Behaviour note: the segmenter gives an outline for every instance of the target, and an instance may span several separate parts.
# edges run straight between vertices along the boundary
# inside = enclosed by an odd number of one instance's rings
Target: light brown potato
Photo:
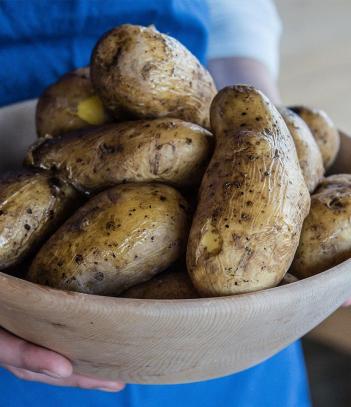
[[[168,267],[182,254],[186,242],[188,225],[187,203],[175,189],[161,184],[125,184],[106,190],[93,198],[76,212],[43,246],[33,261],[28,276],[30,281],[62,289],[100,295],[117,295],[134,285],[148,280]]]
[[[122,297],[144,299],[185,299],[198,298],[199,296],[194,287],[186,270],[185,265],[183,269],[178,269],[174,267],[157,275],[149,281],[139,284],[130,288],[121,295]]]
[[[319,109],[306,107],[307,106],[294,106],[289,108],[299,115],[306,123],[310,129],[320,149],[323,160],[324,166],[326,170],[333,164],[340,147],[340,137],[338,131],[329,116],[323,111]]]
[[[291,110],[285,107],[279,107],[278,110],[282,116],[287,126],[294,141],[300,166],[307,186],[309,191],[313,192],[324,175],[324,168],[322,156],[318,146],[307,124],[295,113]]]
[[[209,109],[212,98],[215,96],[216,90],[213,80],[209,73],[185,47],[175,39],[159,32],[153,27],[146,27],[125,24],[118,27],[105,34],[98,42],[93,52],[91,62],[91,76],[93,84],[107,107],[113,112],[124,109],[139,118],[173,117],[198,124],[204,127],[209,127]]]
[[[334,188],[350,187],[351,189],[351,174],[336,174],[329,176],[322,179],[315,192],[317,193],[321,192],[325,190],[336,189]]]
[[[293,140],[281,116],[276,109],[261,92],[250,86],[239,85],[222,89],[213,101],[211,108],[211,123],[216,139],[216,149],[202,182],[199,193],[199,200],[190,233],[187,252],[187,267],[195,287],[202,296],[218,296],[249,292],[275,286],[282,280],[293,259],[298,243],[303,221],[308,213],[310,202],[309,194],[301,172]]]
[[[194,124],[175,119],[166,118],[155,120],[128,122],[106,126],[88,131],[73,133],[60,138],[56,138],[34,146],[29,152],[26,163],[45,170],[51,170],[74,185],[77,189],[87,192],[92,192],[124,182],[143,182],[158,181],[180,186],[188,186],[200,183],[201,179],[209,160],[212,149],[213,137],[208,131]]]
[[[89,74],[89,68],[81,68],[66,74],[55,83],[46,89],[39,99],[36,111],[36,122],[37,132],[39,137],[45,137],[46,135],[55,136],[79,129],[101,124],[112,121],[111,115],[107,112],[92,86]]]
[[[311,209],[309,214],[304,223],[298,248],[290,272],[300,278],[306,278],[324,271],[334,266],[351,257],[351,186],[346,184],[340,185],[330,183],[326,188],[322,189],[311,197]]]
[[[22,172],[2,177],[0,181],[0,270],[19,264],[38,247],[41,242],[54,230],[58,223],[70,214],[73,204],[79,197],[72,187],[51,176],[39,173]]]

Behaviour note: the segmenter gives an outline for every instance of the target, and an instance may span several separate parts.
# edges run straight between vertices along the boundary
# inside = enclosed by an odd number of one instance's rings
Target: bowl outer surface
[[[246,295],[207,299],[183,300],[138,300],[104,297],[59,291],[43,287],[0,273],[0,325],[14,334],[63,354],[73,361],[76,372],[111,379],[118,378],[128,383],[147,383],[151,384],[193,382],[222,376],[245,369],[258,363],[274,354],[303,335],[322,321],[351,295],[351,259],[334,268],[311,278],[284,286]]]
[[[256,364],[271,356],[314,328],[351,296],[351,259],[333,268],[313,277],[291,284],[255,293],[221,298],[185,300],[139,300],[103,297],[61,291],[43,287],[0,273],[0,326],[25,339],[63,354],[72,360],[76,372],[111,379],[118,378],[128,383],[160,384],[193,382],[222,376],[243,370]],[[11,130],[16,133],[14,115],[18,115],[29,124],[28,115],[33,113],[34,101],[5,108],[6,115],[0,114],[0,126],[7,129],[4,137],[11,141]],[[342,134],[342,145],[338,159],[334,166],[338,172],[351,172],[351,163],[347,158],[351,150],[351,139]],[[26,134],[33,134],[33,129],[27,128]]]

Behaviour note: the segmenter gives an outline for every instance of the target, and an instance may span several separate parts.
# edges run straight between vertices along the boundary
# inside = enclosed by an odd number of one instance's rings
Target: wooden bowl
[[[316,276],[291,284],[250,294],[219,298],[186,300],[137,300],[122,298],[113,298],[60,291],[33,284],[17,278],[0,273],[0,325],[9,331],[32,342],[57,351],[73,361],[75,372],[110,379],[119,379],[129,383],[157,384],[194,382],[222,376],[243,370],[260,362],[276,353],[312,329],[340,306],[351,294],[351,259]],[[351,139],[343,135],[341,152],[335,167],[338,171],[351,172],[351,163],[347,156],[351,153]]]

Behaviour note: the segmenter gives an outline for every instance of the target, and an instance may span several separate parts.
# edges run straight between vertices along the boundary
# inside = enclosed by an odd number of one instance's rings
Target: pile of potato
[[[38,141],[29,148],[23,171],[2,177],[0,184],[0,269],[7,271],[30,263],[26,278],[30,281],[61,289],[94,294],[138,298],[188,298],[220,296],[251,292],[275,286],[282,282],[288,271],[300,279],[324,271],[351,256],[351,175],[343,174],[322,178],[336,157],[339,147],[339,134],[329,117],[322,111],[305,107],[275,107],[261,92],[250,86],[241,85],[224,88],[218,93],[209,73],[186,48],[177,41],[151,27],[123,25],[104,35],[93,50],[90,66],[67,74],[46,90],[39,100],[36,115]]]

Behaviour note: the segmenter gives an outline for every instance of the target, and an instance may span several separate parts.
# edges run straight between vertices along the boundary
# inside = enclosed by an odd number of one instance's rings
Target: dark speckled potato
[[[309,277],[324,271],[334,266],[351,257],[351,191],[350,174],[339,174],[330,177],[326,177],[317,191],[311,198],[311,209],[309,214],[304,223],[299,244],[291,270],[293,274],[300,278]]]
[[[182,269],[177,268],[177,266],[173,266],[170,270],[165,271],[157,275],[149,281],[139,284],[130,288],[121,295],[120,297],[146,299],[185,299],[198,298],[199,296],[192,283],[184,265]]]
[[[199,193],[199,200],[190,233],[187,252],[187,267],[195,287],[202,296],[221,296],[254,291],[275,286],[281,281],[291,264],[298,244],[303,221],[309,212],[310,196],[301,172],[293,140],[280,114],[264,95],[253,87],[239,85],[222,89],[215,98],[211,106],[211,123],[216,139],[216,149],[204,176]]]
[[[340,137],[337,129],[328,115],[323,111],[319,109],[306,107],[307,106],[294,106],[289,108],[299,115],[303,119],[310,129],[318,145],[322,155],[324,166],[326,170],[333,164],[340,147]]]
[[[160,33],[153,27],[146,27],[125,24],[118,27],[105,34],[97,44],[93,52],[91,62],[91,76],[93,84],[107,107],[113,112],[119,112],[122,107],[137,118],[175,117],[208,128],[209,124],[209,109],[211,101],[217,92],[211,75],[183,45],[173,38]]]
[[[117,295],[134,285],[148,280],[168,267],[183,253],[186,242],[188,227],[188,206],[180,194],[173,188],[160,184],[125,184],[106,190],[93,198],[76,212],[43,246],[32,263],[28,277],[31,281],[62,289],[102,295]]]
[[[36,111],[36,124],[38,136],[42,137],[49,135],[54,137],[67,132],[96,125],[100,125],[107,122],[112,121],[111,116],[103,106],[101,100],[97,95],[91,84],[89,73],[89,68],[81,68],[66,74],[55,83],[46,89],[39,99]]]
[[[127,122],[79,132],[50,140],[33,146],[29,152],[26,163],[33,166],[47,170],[54,170],[56,174],[72,183],[76,188],[85,192],[92,192],[124,182],[163,182],[179,186],[187,186],[199,184],[211,154],[213,137],[208,131],[194,124],[175,119],[165,118],[156,120]]]
[[[72,187],[49,175],[27,171],[2,177],[0,181],[0,270],[19,264],[25,257],[33,252],[38,246],[55,228],[59,222],[64,220],[71,212],[72,207],[78,196]]]

